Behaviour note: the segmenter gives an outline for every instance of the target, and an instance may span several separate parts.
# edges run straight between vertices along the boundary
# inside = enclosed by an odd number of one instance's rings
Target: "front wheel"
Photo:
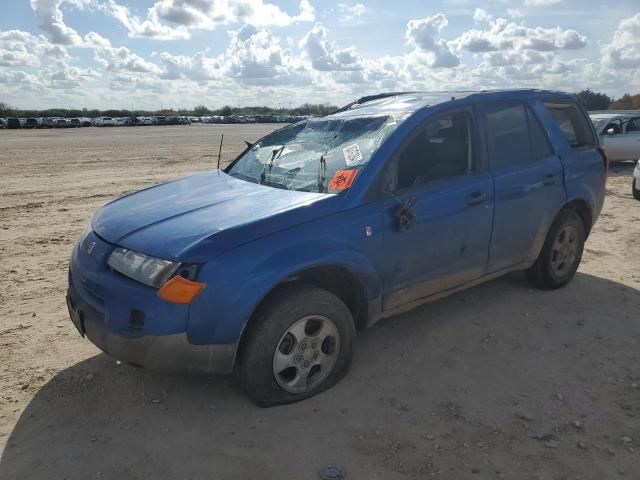
[[[345,375],[352,358],[355,329],[350,311],[342,301],[330,292],[311,286],[293,286],[283,290],[263,306],[248,328],[246,339],[243,344],[239,366],[241,383],[249,396],[257,405],[265,407],[299,401],[312,396],[331,387]]]
[[[579,266],[582,257],[586,235],[583,221],[576,211],[572,209],[565,209],[560,212],[550,229],[540,254],[533,266],[526,271],[527,279],[536,287],[542,289],[555,289],[565,286],[574,276]]]

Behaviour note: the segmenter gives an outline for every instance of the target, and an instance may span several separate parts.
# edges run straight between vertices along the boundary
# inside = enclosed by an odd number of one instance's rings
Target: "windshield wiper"
[[[327,166],[324,152],[320,157],[319,163],[318,176],[318,193],[324,193],[324,184],[326,181],[326,176]]]
[[[281,147],[273,150],[270,157],[269,161],[265,161],[264,167],[262,172],[260,176],[260,184],[264,184],[266,177],[267,163],[269,168],[269,173],[270,175],[277,153],[278,158],[286,146],[282,145]]]

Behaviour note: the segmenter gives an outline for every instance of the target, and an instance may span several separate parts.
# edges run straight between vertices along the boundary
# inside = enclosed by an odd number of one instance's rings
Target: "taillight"
[[[601,155],[603,159],[605,167],[605,181],[608,176],[609,162],[609,160],[606,151],[601,147],[596,148]]]

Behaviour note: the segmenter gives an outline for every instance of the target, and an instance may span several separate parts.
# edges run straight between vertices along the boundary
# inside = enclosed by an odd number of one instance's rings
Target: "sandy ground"
[[[360,334],[350,375],[335,388],[303,403],[264,410],[253,406],[231,379],[159,375],[117,364],[79,336],[68,319],[65,305],[66,269],[71,248],[93,212],[110,199],[157,182],[214,166],[220,130],[225,132],[224,158],[228,160],[242,148],[242,139],[254,140],[275,127],[271,125],[221,126],[23,131],[0,131],[0,479],[317,479],[319,468],[332,463],[343,466],[351,479],[589,479],[640,478],[640,204],[630,198],[631,165],[615,167],[611,173],[605,209],[589,240],[580,272],[567,288],[553,292],[533,291],[517,273],[387,320]]]

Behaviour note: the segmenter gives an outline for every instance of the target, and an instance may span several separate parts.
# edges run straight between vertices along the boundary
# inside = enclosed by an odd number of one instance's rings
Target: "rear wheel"
[[[550,229],[538,258],[532,267],[526,271],[527,279],[536,287],[542,289],[555,289],[565,286],[574,276],[579,266],[583,253],[585,237],[585,229],[583,221],[576,211],[572,209],[565,209],[560,212]]]
[[[640,190],[638,190],[638,187],[636,178],[634,178],[632,182],[632,190],[633,198],[637,200],[640,200]]]
[[[265,407],[303,400],[331,387],[345,375],[351,361],[355,336],[355,327],[350,311],[338,297],[324,290],[310,286],[287,287],[262,307],[250,326],[242,349],[240,361],[240,378],[245,391],[256,404]]]

